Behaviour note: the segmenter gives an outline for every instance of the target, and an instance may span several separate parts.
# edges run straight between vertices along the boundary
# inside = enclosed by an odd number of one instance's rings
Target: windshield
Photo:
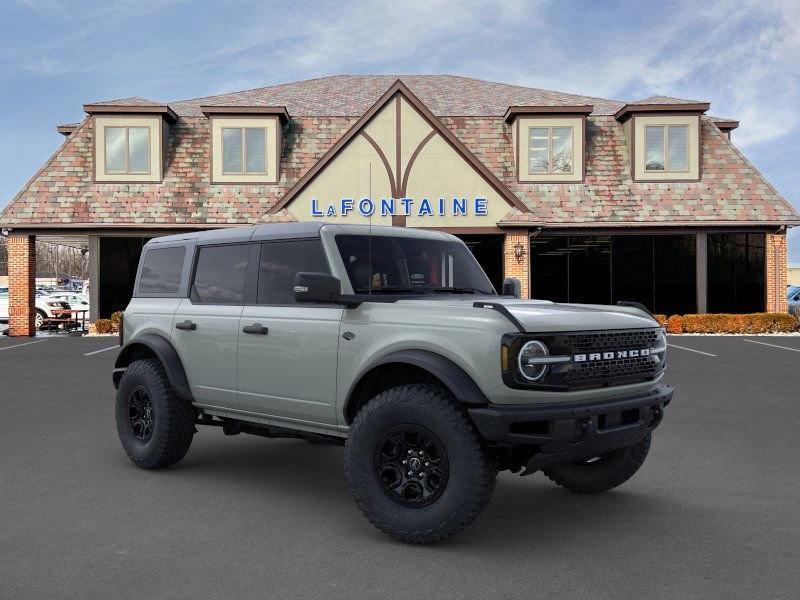
[[[472,254],[463,244],[453,241],[387,236],[338,235],[336,242],[355,293],[437,294],[442,293],[475,294],[496,294],[492,285]]]

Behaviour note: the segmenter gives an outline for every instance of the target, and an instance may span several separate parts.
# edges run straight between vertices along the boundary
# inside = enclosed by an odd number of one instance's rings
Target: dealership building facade
[[[657,96],[627,103],[451,76],[379,76],[336,76],[166,104],[136,97],[84,105],[87,115],[80,123],[58,126],[65,142],[4,209],[0,221],[9,242],[11,335],[32,335],[36,238],[87,248],[90,254],[92,318],[104,317],[127,305],[142,244],[154,236],[183,231],[268,222],[311,220],[431,228],[455,233],[468,244],[498,289],[505,276],[520,278],[523,296],[567,302],[608,303],[637,300],[658,313],[786,311],[786,228],[800,223],[800,216],[731,142],[737,121],[709,116],[707,102]]]

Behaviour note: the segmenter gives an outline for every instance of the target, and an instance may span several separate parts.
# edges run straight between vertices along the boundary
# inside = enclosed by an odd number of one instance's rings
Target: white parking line
[[[104,352],[110,350],[117,348],[119,348],[119,345],[114,345],[116,346],[109,347],[94,351],[90,352],[84,354],[84,356],[89,356]]]
[[[8,350],[21,347],[39,343],[43,343],[49,340],[38,340],[36,341],[28,342],[26,343],[18,344],[2,347],[0,347],[0,351]]]
[[[772,347],[791,351],[800,352],[800,349],[783,346],[775,344],[772,344],[755,340],[743,339],[743,341],[758,344]]]
[[[694,349],[668,343],[667,342],[667,346],[684,350],[696,353],[707,356],[714,357],[718,355],[710,353]]]

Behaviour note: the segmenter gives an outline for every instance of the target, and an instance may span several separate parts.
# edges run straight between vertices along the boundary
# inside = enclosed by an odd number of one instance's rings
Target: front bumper
[[[609,451],[637,443],[658,426],[662,418],[664,408],[672,400],[673,390],[671,386],[661,384],[641,394],[607,401],[535,406],[506,406],[492,405],[467,409],[473,422],[484,439],[503,447],[525,447],[534,453],[528,464],[529,470],[548,464],[573,461],[597,456]]]

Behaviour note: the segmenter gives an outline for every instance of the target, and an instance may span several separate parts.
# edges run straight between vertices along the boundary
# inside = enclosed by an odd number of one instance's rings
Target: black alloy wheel
[[[440,440],[429,430],[421,426],[410,424],[403,424],[391,429],[377,446],[375,462],[376,474],[385,492],[392,500],[405,507],[422,507],[434,502],[441,494],[446,487],[449,473],[449,464],[447,455]]]
[[[154,422],[152,401],[146,387],[139,385],[130,393],[128,404],[129,422],[135,439],[141,444],[146,444],[152,436]]]

